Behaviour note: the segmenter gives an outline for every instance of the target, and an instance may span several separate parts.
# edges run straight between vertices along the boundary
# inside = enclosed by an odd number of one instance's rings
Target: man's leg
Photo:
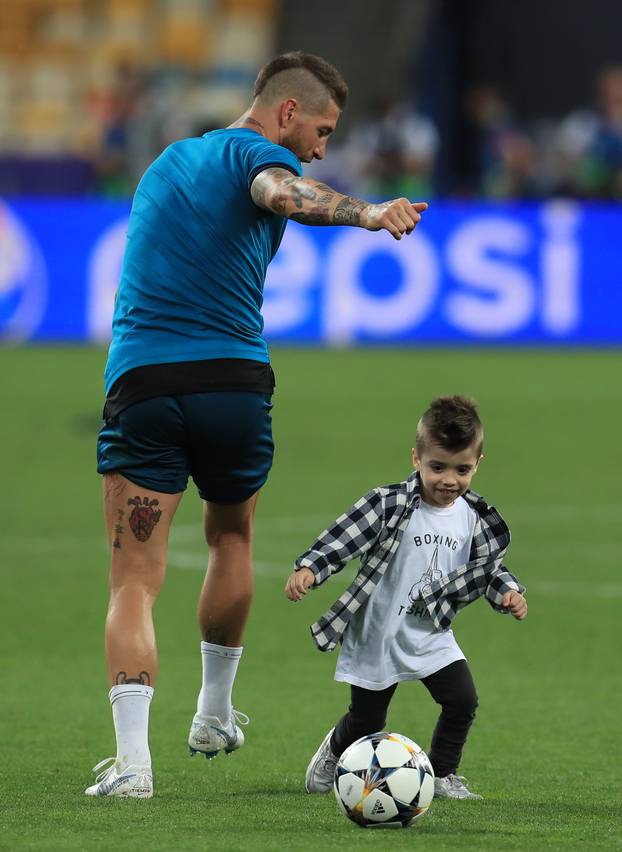
[[[243,650],[242,641],[253,595],[252,545],[254,516],[258,493],[241,504],[223,505],[210,502],[205,502],[204,525],[209,551],[208,567],[198,603],[198,621],[202,639],[201,643],[203,680],[197,703],[197,713],[193,722],[189,739],[191,754],[200,751],[211,757],[223,748],[229,752],[243,745],[244,737],[234,720],[231,696],[238,665]]]
[[[243,503],[232,505],[222,505],[205,501],[204,520],[205,537],[209,548],[208,568],[198,603],[198,622],[203,641],[220,645],[234,647],[241,645],[252,599],[253,587],[252,552],[254,518],[258,492]]]
[[[111,554],[109,607],[106,621],[105,640],[110,686],[135,682],[155,687],[158,671],[156,642],[152,616],[152,610],[160,591],[165,575],[169,529],[182,495],[156,492],[134,484],[120,474],[113,473],[104,475],[104,512]]]
[[[110,771],[102,773],[104,779],[86,790],[89,795],[114,795],[150,796],[152,789],[148,735],[149,708],[158,672],[157,649],[152,617],[152,610],[164,580],[170,524],[181,498],[181,493],[172,495],[153,491],[134,484],[118,473],[105,474],[103,484],[104,512],[111,555],[110,580],[110,597],[105,629],[106,655],[111,688],[109,696],[112,707],[117,746],[116,760]]]

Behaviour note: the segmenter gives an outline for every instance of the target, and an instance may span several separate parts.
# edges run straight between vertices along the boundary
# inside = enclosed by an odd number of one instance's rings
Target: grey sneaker
[[[239,725],[247,725],[250,721],[247,715],[233,708],[229,721],[225,725],[217,716],[203,716],[197,713],[192,722],[188,742],[190,755],[194,756],[197,752],[204,754],[207,759],[214,758],[222,749],[228,754],[240,748],[244,743],[245,737]]]
[[[434,780],[434,798],[444,798],[483,800],[483,797],[470,791],[467,785],[466,779],[462,776],[458,776],[454,774],[450,774],[444,777],[436,777]]]
[[[307,767],[305,779],[305,788],[308,793],[327,793],[333,789],[334,778],[338,757],[333,754],[330,748],[330,742],[334,729],[333,727],[326,735]]]

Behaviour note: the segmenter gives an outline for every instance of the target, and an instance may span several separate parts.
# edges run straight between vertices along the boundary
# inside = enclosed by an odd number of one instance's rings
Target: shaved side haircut
[[[311,114],[318,114],[324,112],[331,97],[341,111],[345,106],[348,94],[348,87],[340,73],[330,63],[318,56],[299,51],[279,55],[264,66],[260,71],[254,85],[253,96],[263,102],[271,104],[292,97],[297,99],[305,111]]]
[[[450,452],[460,452],[475,443],[477,457],[482,453],[484,436],[483,427],[478,414],[475,402],[470,398],[460,395],[438,397],[432,402],[419,421],[416,431],[416,449],[420,456],[431,444],[435,444]]]

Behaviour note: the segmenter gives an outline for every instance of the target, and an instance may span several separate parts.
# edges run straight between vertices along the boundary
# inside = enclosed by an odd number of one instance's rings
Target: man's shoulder
[[[198,139],[220,147],[230,147],[241,151],[263,153],[267,152],[278,158],[285,158],[299,164],[299,160],[291,150],[272,141],[256,131],[245,128],[234,128],[214,129]]]
[[[223,128],[210,131],[201,136],[189,137],[174,141],[166,147],[154,162],[189,156],[195,158],[211,157],[218,153],[238,153],[242,156],[249,155],[261,155],[268,152],[274,156],[281,157],[299,162],[293,153],[286,148],[273,142],[256,132],[242,128]]]

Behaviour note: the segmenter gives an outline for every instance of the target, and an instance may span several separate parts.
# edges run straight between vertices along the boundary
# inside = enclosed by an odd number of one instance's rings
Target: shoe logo
[[[235,726],[232,734],[230,734],[225,730],[217,726],[213,725],[209,725],[209,728],[214,731],[224,740],[227,746],[235,745],[237,738],[237,730]]]
[[[119,787],[136,777],[136,774],[128,774],[119,776],[114,782],[102,782],[100,786],[99,795],[109,795]]]
[[[372,809],[371,814],[373,815],[380,814],[384,814],[385,810],[380,799],[377,799]]]

